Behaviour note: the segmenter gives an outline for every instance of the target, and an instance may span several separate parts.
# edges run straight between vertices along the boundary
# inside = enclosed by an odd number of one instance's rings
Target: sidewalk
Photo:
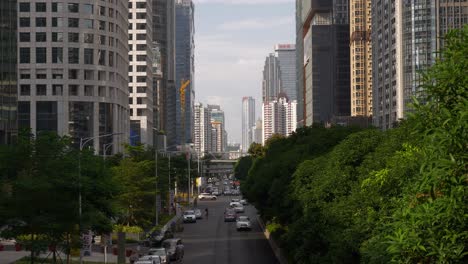
[[[22,258],[30,255],[30,251],[0,251],[0,264],[11,264],[17,261]],[[86,256],[82,258],[86,262],[99,262],[104,263],[104,253],[93,252],[91,256]],[[107,263],[117,263],[117,257],[111,253],[107,253]],[[43,258],[47,257],[52,258],[51,255],[49,257],[47,252],[47,254],[41,254],[40,257]],[[60,254],[61,259],[66,259],[66,255]],[[79,260],[79,257],[72,257],[72,260]],[[129,259],[126,257],[126,263],[130,263]]]

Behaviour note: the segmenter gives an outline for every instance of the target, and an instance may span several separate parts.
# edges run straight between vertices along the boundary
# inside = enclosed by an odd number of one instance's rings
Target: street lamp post
[[[86,144],[95,139],[100,138],[106,137],[123,134],[124,133],[110,133],[112,134],[108,134],[92,137],[80,138],[79,154],[78,161],[78,186],[79,192],[78,196],[79,216],[79,229],[80,235],[81,237],[82,221],[82,206],[81,177],[81,161],[82,151]],[[80,264],[84,263],[83,262],[83,253],[81,249],[80,250],[80,256],[79,260]]]

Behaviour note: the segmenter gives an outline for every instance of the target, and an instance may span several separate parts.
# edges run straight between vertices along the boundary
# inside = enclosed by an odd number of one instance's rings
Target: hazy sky
[[[225,112],[226,118],[226,129],[229,135],[229,142],[241,143],[241,108],[243,95],[255,97],[257,109],[256,114],[257,118],[261,117],[261,92],[262,72],[266,56],[273,51],[274,45],[280,43],[295,43],[295,0],[195,0],[195,82],[196,100],[205,104],[219,104]]]

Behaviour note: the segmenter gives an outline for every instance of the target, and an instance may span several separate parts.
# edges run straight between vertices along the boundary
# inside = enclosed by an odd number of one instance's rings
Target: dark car
[[[163,240],[169,239],[174,237],[173,233],[169,230],[162,231],[158,230],[154,230],[148,234],[146,239],[143,241],[143,245],[147,247],[160,247]]]
[[[182,260],[184,256],[184,247],[181,239],[179,238],[171,238],[173,239],[168,239],[163,241],[162,245],[167,251],[169,258],[171,261],[176,260],[174,261]]]
[[[236,221],[237,215],[236,211],[230,208],[227,208],[224,213],[224,222],[232,222]]]

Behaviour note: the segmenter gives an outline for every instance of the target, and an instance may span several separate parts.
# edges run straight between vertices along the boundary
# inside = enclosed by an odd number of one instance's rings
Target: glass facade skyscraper
[[[11,143],[17,133],[17,38],[17,0],[2,0],[0,3],[0,144],[6,144]]]
[[[242,145],[241,143],[242,152],[245,153],[247,152],[250,146],[253,141],[254,136],[255,120],[255,100],[251,97],[243,97],[242,102]]]

